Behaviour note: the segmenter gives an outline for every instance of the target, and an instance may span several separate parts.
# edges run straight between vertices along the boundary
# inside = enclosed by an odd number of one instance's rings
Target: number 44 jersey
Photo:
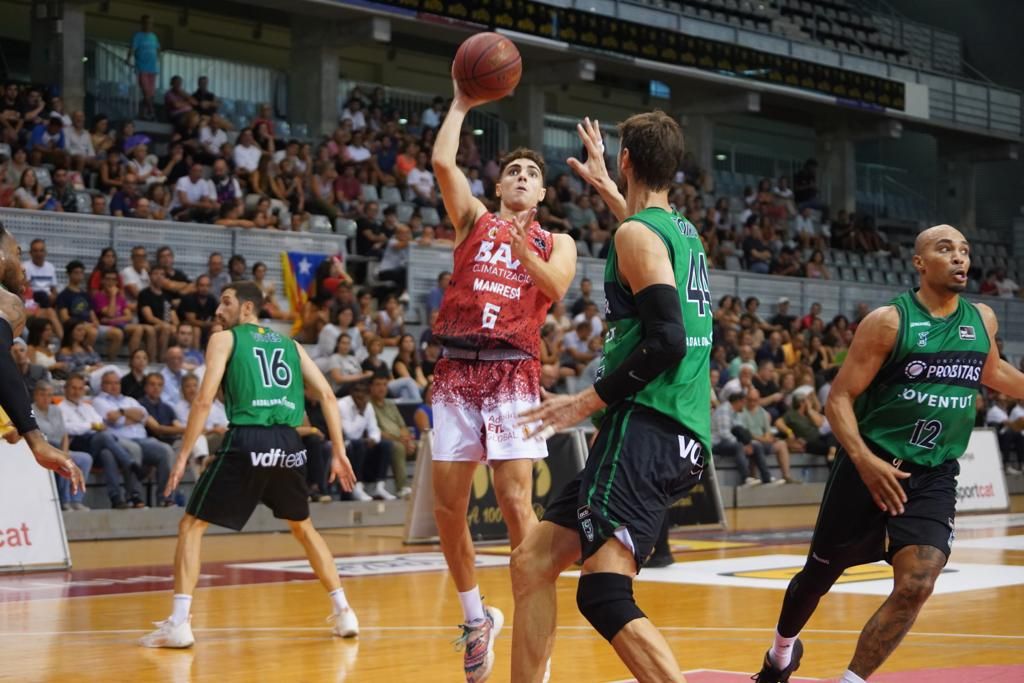
[[[966,449],[975,421],[977,396],[981,383],[982,370],[989,351],[990,342],[982,317],[975,306],[961,297],[955,312],[944,318],[932,317],[911,289],[889,302],[898,311],[900,319],[896,342],[889,357],[867,389],[857,398],[854,407],[861,435],[894,457],[920,465],[932,467],[960,457]]]
[[[443,300],[433,331],[444,346],[472,349],[519,349],[535,358],[539,356],[540,331],[552,302],[533,282],[522,263],[512,255],[510,223],[493,213],[484,213],[464,241],[455,249],[453,274]],[[553,236],[534,222],[528,228],[528,248],[545,261],[549,260],[553,249]]]
[[[294,340],[279,334],[270,328],[254,324],[240,324],[231,329],[234,345],[225,372],[223,383],[226,413],[231,426],[260,426],[283,425],[297,427],[302,424],[304,413],[304,383],[301,370],[301,362]]]

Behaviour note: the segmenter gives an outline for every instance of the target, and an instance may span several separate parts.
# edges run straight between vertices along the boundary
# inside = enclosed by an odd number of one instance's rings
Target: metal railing
[[[128,46],[99,41],[89,40],[86,46],[87,65],[86,63],[85,86],[87,95],[91,97],[93,113],[103,113],[115,121],[133,119],[137,116],[140,96],[134,69],[127,61]]]
[[[56,267],[59,278],[63,284],[65,277],[64,266],[71,260],[81,260],[90,271],[103,248],[112,247],[118,252],[119,268],[128,265],[128,255],[134,245],[145,245],[152,259],[160,246],[168,245],[174,250],[176,267],[193,277],[206,272],[208,257],[213,252],[221,252],[226,259],[233,254],[242,254],[250,267],[259,260],[267,265],[266,280],[274,284],[279,296],[278,304],[288,306],[284,294],[280,253],[290,251],[332,255],[344,252],[344,237],[338,235],[249,230],[202,224],[144,220],[82,214],[0,209],[0,223],[15,236],[27,255],[30,240],[40,238],[46,241],[49,259]]]

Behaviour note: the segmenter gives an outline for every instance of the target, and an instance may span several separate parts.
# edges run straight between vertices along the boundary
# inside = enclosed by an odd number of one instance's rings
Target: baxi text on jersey
[[[521,299],[521,287],[517,286],[508,285],[492,281],[476,278],[473,285],[473,291],[478,292],[488,292],[497,294],[508,299],[517,300]]]
[[[964,396],[942,396],[919,391],[913,388],[907,387],[902,391],[900,395],[902,399],[931,407],[944,408],[956,408],[963,409],[973,407],[975,396],[972,394]]]

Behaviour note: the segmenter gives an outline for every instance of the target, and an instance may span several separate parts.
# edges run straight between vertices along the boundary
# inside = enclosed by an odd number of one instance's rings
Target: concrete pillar
[[[499,115],[509,125],[509,149],[523,146],[543,152],[544,134],[545,100],[544,87],[524,74],[513,96],[502,100],[498,104]]]
[[[312,136],[329,135],[336,129],[339,118],[338,100],[339,84],[339,57],[334,23],[323,19],[292,15],[292,39],[289,68],[289,117],[291,121],[306,124]]]
[[[85,56],[85,17],[82,5],[56,0],[32,0],[30,23],[31,44],[30,49],[31,75],[32,81],[53,86],[55,93],[63,98],[66,112],[84,108],[85,89],[83,60]]]
[[[854,139],[846,129],[842,128],[818,134],[816,157],[818,162],[818,199],[829,206],[832,216],[840,210],[855,211],[856,193],[855,148]]]
[[[712,116],[704,114],[687,114],[680,118],[683,126],[685,149],[692,157],[696,165],[702,169],[711,169],[713,165],[714,123]]]

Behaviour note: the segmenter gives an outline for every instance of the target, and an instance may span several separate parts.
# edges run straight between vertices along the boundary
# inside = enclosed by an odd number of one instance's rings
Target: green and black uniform
[[[626,220],[643,224],[663,241],[672,264],[686,336],[686,354],[679,364],[663,372],[626,400],[610,406],[598,416],[600,430],[584,469],[546,510],[544,519],[579,531],[584,560],[598,550],[606,540],[615,537],[632,548],[639,569],[652,551],[668,508],[698,482],[710,457],[710,397],[709,366],[713,320],[705,254],[697,230],[684,217],[651,207]],[[604,282],[608,328],[599,376],[611,373],[643,343],[644,333],[635,296],[619,279],[614,241],[607,257]]]
[[[867,389],[855,401],[854,410],[862,438],[874,454],[912,475],[900,483],[907,495],[904,514],[893,517],[879,510],[845,451],[840,450],[826,487],[811,547],[812,558],[841,568],[890,558],[908,544],[934,546],[949,556],[954,535],[958,458],[965,452],[975,421],[977,396],[990,344],[981,314],[974,305],[961,297],[955,312],[944,318],[932,317],[911,290],[889,302],[899,313],[898,337],[891,353]]]
[[[301,361],[294,341],[268,328],[254,324],[241,324],[231,329],[233,347],[222,382],[229,427],[223,446],[197,483],[187,506],[188,513],[205,521],[236,530],[242,529],[258,503],[265,503],[278,518],[300,522],[310,516],[305,471],[307,452],[295,428],[302,424],[305,407]]]

